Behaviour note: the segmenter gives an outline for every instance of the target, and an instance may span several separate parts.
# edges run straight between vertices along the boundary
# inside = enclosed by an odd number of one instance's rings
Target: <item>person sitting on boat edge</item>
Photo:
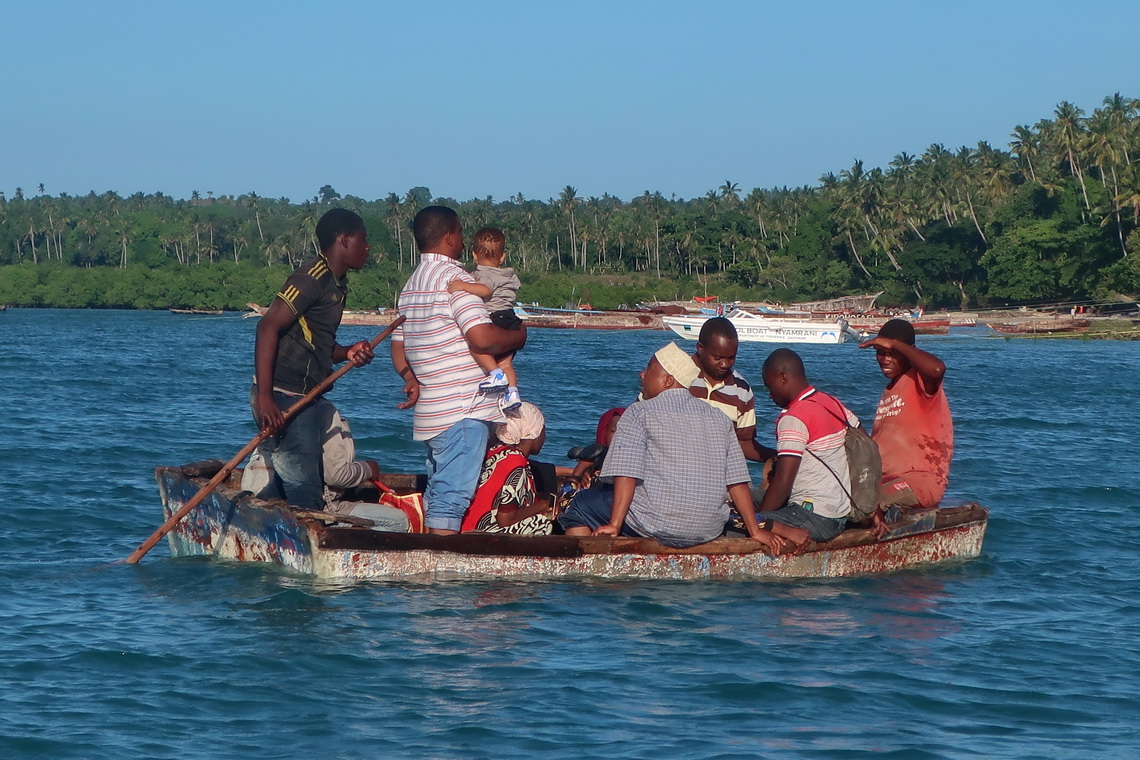
[[[693,397],[689,390],[698,370],[691,357],[672,342],[653,354],[641,376],[643,398],[625,410],[603,465],[601,477],[614,483],[613,493],[596,488],[579,492],[558,520],[568,535],[637,536],[652,538],[667,546],[683,547],[705,543],[722,535],[729,515],[725,492],[731,496],[746,524],[750,536],[776,554],[783,549],[783,539],[757,526],[749,490],[750,475],[731,423],[724,414]]]
[[[545,417],[535,405],[523,401],[518,409],[507,416],[507,421],[494,426],[495,441],[487,452],[473,500],[463,519],[461,532],[474,531],[520,535],[547,535],[551,533],[553,515],[550,497],[537,492],[529,461],[531,456],[540,452],[546,438]]]
[[[322,394],[285,424],[283,412],[329,376],[333,364],[348,361],[361,367],[373,361],[373,349],[367,340],[346,348],[335,341],[348,289],[346,271],[363,269],[370,250],[363,218],[351,211],[335,207],[319,218],[315,232],[321,251],[315,258],[301,265],[287,280],[257,325],[255,347],[255,378],[249,394],[252,414],[261,430],[275,432],[265,443],[265,452],[283,485],[285,499],[291,504],[309,510],[323,509],[323,484],[320,471],[326,405],[332,406]]]
[[[477,265],[472,275],[474,284],[456,277],[448,286],[449,293],[459,290],[481,297],[486,303],[492,323],[505,329],[518,330],[522,323],[513,308],[521,283],[512,268],[502,266],[505,259],[505,235],[499,228],[485,227],[475,232],[472,255]],[[521,401],[518,389],[518,380],[513,364],[514,351],[501,356],[472,351],[473,358],[488,375],[480,386],[483,390],[504,391],[499,405],[505,411],[517,409]]]
[[[413,232],[422,259],[400,293],[397,310],[408,320],[392,334],[390,347],[393,366],[404,380],[407,399],[399,408],[414,407],[413,438],[427,445],[428,482],[425,497],[425,525],[430,533],[451,534],[458,532],[476,489],[489,436],[489,424],[506,420],[495,397],[486,395],[479,386],[486,376],[470,352],[503,354],[524,346],[527,329],[507,330],[492,324],[482,300],[466,292],[448,293],[448,283],[457,278],[472,279],[457,262],[464,248],[462,225],[455,211],[442,205],[423,208],[413,220]]]
[[[877,533],[885,529],[884,510],[891,508],[937,507],[945,493],[953,451],[953,423],[943,385],[946,368],[944,362],[934,355],[916,347],[914,326],[906,320],[892,319],[883,325],[876,337],[861,344],[859,348],[875,348],[878,365],[888,382],[880,398],[872,428],[872,438],[878,444],[882,458],[883,476],[878,508],[873,518]]]
[[[386,504],[350,498],[353,489],[379,480],[381,475],[378,463],[374,460],[358,460],[349,422],[334,407],[330,412],[323,445],[323,474],[326,511],[339,515],[347,515],[372,521],[374,530],[394,532],[407,532],[411,529],[408,516],[401,510]]]
[[[735,432],[745,458],[754,461],[760,461],[764,458],[756,442],[756,419],[754,393],[746,380],[734,370],[739,344],[737,329],[728,318],[714,317],[705,321],[701,328],[693,360],[701,372],[688,388],[693,395],[725,413],[734,424]]]
[[[323,404],[318,408],[323,421],[322,451],[323,511],[336,515],[344,515],[366,519],[373,523],[370,527],[375,530],[391,532],[409,532],[410,524],[407,515],[399,509],[372,501],[360,501],[351,497],[354,489],[380,478],[379,464],[373,460],[358,460],[349,423],[332,404]],[[260,446],[251,455],[242,474],[241,489],[263,499],[283,498],[281,482]]]
[[[759,505],[759,518],[781,524],[785,535],[800,546],[808,539],[819,542],[829,541],[843,531],[851,506],[849,495],[851,488],[845,443],[847,426],[859,426],[859,419],[837,399],[816,389],[808,382],[801,357],[791,349],[779,348],[772,352],[764,362],[762,372],[763,380],[773,402],[783,410],[776,419],[776,449],[765,449],[775,454],[774,468]]]
[[[617,425],[626,407],[614,407],[601,414],[596,430],[595,442],[586,446],[571,448],[567,454],[569,458],[577,460],[577,464],[565,477],[577,488],[603,487],[612,490],[612,484],[600,482],[596,479],[604,463],[605,456],[616,432]]]

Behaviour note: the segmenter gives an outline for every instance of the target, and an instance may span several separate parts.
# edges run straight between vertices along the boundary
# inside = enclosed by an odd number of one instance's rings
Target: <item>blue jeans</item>
[[[594,487],[589,489],[580,490],[573,498],[568,509],[556,519],[564,530],[575,527],[586,527],[594,530],[610,522],[615,491],[611,488]],[[619,536],[636,537],[640,535],[629,528],[627,524],[623,524]]]
[[[328,419],[328,411],[321,408],[332,405],[322,396],[314,400],[287,422],[284,430],[266,440],[262,448],[281,483],[286,501],[300,508],[319,511],[324,509],[323,486],[321,470],[324,426]],[[298,401],[301,397],[275,392],[274,397],[280,409],[284,411]],[[251,390],[251,410],[255,408],[256,390],[256,385]]]
[[[791,502],[780,509],[755,513],[758,520],[772,520],[787,525],[804,528],[809,532],[811,540],[818,542],[830,541],[842,532],[846,523],[846,518],[835,519],[818,515],[798,503]]]
[[[470,506],[475,492],[487,449],[489,434],[489,423],[480,420],[464,419],[426,442],[428,448],[427,465],[428,482],[424,497],[425,503],[425,528],[459,531],[463,516]]]

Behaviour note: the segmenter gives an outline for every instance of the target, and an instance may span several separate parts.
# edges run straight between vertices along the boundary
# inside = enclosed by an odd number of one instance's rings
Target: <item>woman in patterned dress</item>
[[[545,421],[540,409],[528,402],[523,402],[518,411],[508,415],[507,422],[495,426],[495,441],[487,453],[474,498],[463,520],[461,532],[474,531],[520,535],[549,535],[552,531],[553,509],[549,499],[538,495],[529,465],[529,457],[539,452],[545,441]]]

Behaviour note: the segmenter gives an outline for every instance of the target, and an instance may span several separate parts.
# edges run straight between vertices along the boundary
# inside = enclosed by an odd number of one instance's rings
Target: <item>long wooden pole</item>
[[[204,486],[180,509],[167,520],[124,561],[128,564],[136,564],[171,530],[192,510],[197,506],[244,461],[249,454],[275,431],[261,431]],[[286,422],[354,367],[351,362],[347,362],[285,411],[283,415]],[[373,350],[405,321],[405,316],[399,316],[384,330],[370,342]]]

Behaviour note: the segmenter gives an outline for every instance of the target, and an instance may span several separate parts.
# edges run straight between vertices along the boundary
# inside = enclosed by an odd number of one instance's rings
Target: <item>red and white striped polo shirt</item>
[[[803,504],[811,502],[814,513],[831,518],[845,517],[850,511],[850,478],[845,447],[846,427],[843,420],[855,427],[860,424],[858,418],[836,399],[809,386],[776,420],[778,456],[800,456],[801,461],[788,501]]]
[[[496,397],[480,392],[477,385],[487,376],[472,357],[464,335],[472,327],[490,322],[484,302],[476,296],[465,292],[447,293],[448,284],[458,278],[468,282],[475,281],[453,258],[435,253],[422,253],[420,264],[402,290],[397,309],[407,320],[392,336],[393,342],[403,342],[406,356],[421,386],[420,396],[414,410],[414,439],[423,441],[433,438],[461,420],[468,418],[497,422],[505,420]]]

